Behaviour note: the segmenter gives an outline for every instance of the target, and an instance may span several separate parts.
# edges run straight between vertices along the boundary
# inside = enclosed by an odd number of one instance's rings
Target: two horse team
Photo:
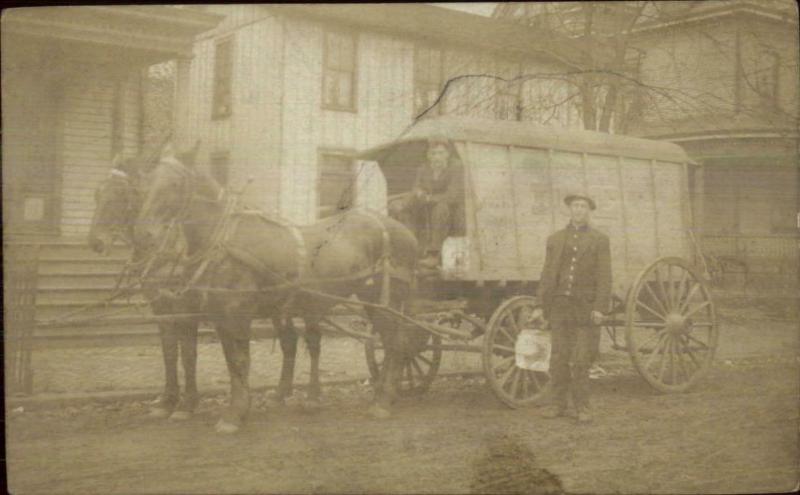
[[[414,234],[405,224],[380,212],[386,208],[351,208],[307,226],[297,226],[271,215],[241,207],[237,198],[194,165],[197,150],[149,159],[117,160],[96,194],[96,209],[88,242],[99,253],[119,239],[134,247],[127,272],[158,315],[182,315],[160,324],[166,375],[165,391],[153,413],[185,420],[198,404],[195,372],[198,321],[212,322],[220,339],[230,377],[230,399],[215,428],[227,434],[239,430],[249,410],[250,325],[254,318],[270,318],[279,338],[284,359],[276,398],[291,396],[298,338],[293,319],[303,318],[311,361],[309,400],[318,400],[321,332],[323,328],[364,341],[375,394],[369,413],[385,418],[397,397],[424,392],[435,378],[443,351],[480,352],[487,384],[500,400],[512,408],[539,401],[548,389],[549,332],[535,317],[539,303],[534,296],[544,260],[544,239],[565,221],[561,198],[570,191],[583,191],[599,199],[595,225],[610,235],[615,299],[602,324],[614,348],[628,351],[637,371],[659,391],[683,391],[695,383],[710,366],[717,343],[716,316],[706,283],[691,261],[700,255],[692,234],[689,182],[695,165],[677,145],[583,131],[555,130],[523,123],[446,117],[422,120],[396,140],[358,154],[357,160],[376,162],[385,176],[389,199],[407,191],[431,140],[446,140],[462,167],[457,228],[444,240],[435,270],[417,265],[422,251]],[[350,325],[331,314],[337,305],[362,316],[363,325]],[[180,354],[185,372],[184,394],[178,388],[177,362]]]

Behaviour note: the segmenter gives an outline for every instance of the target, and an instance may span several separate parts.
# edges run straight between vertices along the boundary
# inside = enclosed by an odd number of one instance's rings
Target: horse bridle
[[[108,177],[101,184],[99,190],[104,189],[110,184],[118,183],[122,185],[119,189],[124,191],[125,210],[123,214],[124,222],[120,225],[112,225],[109,229],[113,238],[120,238],[127,244],[133,244],[132,233],[128,231],[132,226],[140,206],[141,200],[140,192],[134,184],[129,174],[117,168],[113,168]]]

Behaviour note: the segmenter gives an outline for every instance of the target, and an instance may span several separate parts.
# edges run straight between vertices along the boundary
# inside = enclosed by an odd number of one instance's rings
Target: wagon
[[[425,328],[432,336],[420,355],[407,356],[400,388],[406,395],[423,393],[437,374],[443,351],[481,352],[483,368],[488,384],[500,400],[511,408],[533,403],[543,396],[549,377],[546,369],[525,364],[522,347],[530,346],[530,333],[546,352],[549,332],[530,317],[538,303],[534,295],[544,261],[546,237],[568,223],[568,212],[562,201],[567,192],[582,191],[597,200],[592,225],[609,235],[611,246],[614,304],[603,325],[614,349],[627,351],[637,372],[656,389],[666,392],[686,391],[709,369],[717,346],[718,330],[714,307],[705,279],[691,262],[699,253],[692,234],[689,182],[696,166],[676,144],[592,132],[548,128],[529,123],[454,117],[421,120],[398,139],[358,154],[359,161],[376,163],[386,180],[386,193],[357,189],[358,195],[371,197],[373,207],[384,207],[387,200],[410,189],[416,168],[424,162],[429,138],[448,139],[463,165],[463,203],[460,212],[463,227],[448,237],[442,248],[442,268],[435,277],[420,282],[421,298],[409,307],[404,322]],[[367,361],[373,376],[379,372],[382,353],[375,340],[366,342]]]

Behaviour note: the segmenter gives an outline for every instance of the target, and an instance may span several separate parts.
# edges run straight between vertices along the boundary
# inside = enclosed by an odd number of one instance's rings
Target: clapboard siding
[[[281,22],[251,5],[224,9],[231,14],[217,27],[195,43],[193,60],[178,61],[178,100],[176,104],[177,134],[182,145],[190,145],[199,139],[201,143],[200,154],[200,167],[208,167],[212,153],[228,152],[230,171],[230,186],[240,188],[252,177],[254,184],[246,190],[244,200],[252,206],[275,212],[278,208],[281,128],[280,115],[282,111],[280,65],[277,60],[282,54]],[[232,90],[233,111],[229,117],[215,120],[211,118],[215,42],[231,36],[234,44]]]
[[[406,37],[351,27],[333,26],[323,21],[275,15],[263,7],[250,5],[208,7],[227,16],[219,26],[196,41],[193,60],[180,62],[178,73],[177,133],[186,145],[201,138],[201,159],[207,164],[211,153],[221,151],[229,152],[231,185],[239,187],[251,176],[255,182],[246,195],[248,202],[298,223],[308,223],[317,220],[318,190],[318,162],[321,151],[363,149],[397,137],[414,122],[414,62],[415,40]],[[442,104],[443,112],[494,118],[498,82],[485,74],[499,74],[509,79],[523,72],[535,74],[553,71],[553,67],[537,60],[496,62],[498,55],[444,44],[444,78],[458,78]],[[322,108],[323,42],[326,29],[349,29],[357,38],[357,74],[355,111],[333,111]],[[234,39],[233,112],[228,118],[215,120],[211,119],[211,107],[215,42],[228,37]],[[542,93],[540,80],[523,83],[522,102],[532,107]],[[540,120],[542,112],[526,111],[527,118]],[[548,120],[552,124],[563,122],[557,118]]]
[[[64,88],[62,103],[61,158],[62,170],[61,231],[64,236],[85,235],[88,231],[94,208],[93,192],[99,183],[107,176],[111,158],[112,110],[116,86],[102,66],[85,64],[72,74]],[[135,154],[138,149],[139,110],[138,105],[138,73],[133,71],[122,77],[120,101],[121,105],[120,118],[123,126],[122,135],[122,151],[127,155]]]

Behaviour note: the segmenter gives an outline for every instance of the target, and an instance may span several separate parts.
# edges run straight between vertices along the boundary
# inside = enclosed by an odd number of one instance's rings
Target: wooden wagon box
[[[465,237],[448,238],[443,248],[444,279],[471,281],[537,282],[543,267],[546,237],[566,225],[570,218],[562,199],[569,193],[586,193],[597,202],[592,225],[610,236],[615,292],[623,294],[635,276],[653,259],[664,256],[677,256],[692,260],[691,213],[689,203],[688,176],[694,164],[681,147],[670,143],[593,132],[550,128],[527,122],[498,121],[459,117],[443,117],[421,121],[393,143],[362,153],[361,158],[378,162],[386,177],[388,195],[410,189],[415,170],[424,160],[427,140],[433,137],[449,139],[463,164]]]

